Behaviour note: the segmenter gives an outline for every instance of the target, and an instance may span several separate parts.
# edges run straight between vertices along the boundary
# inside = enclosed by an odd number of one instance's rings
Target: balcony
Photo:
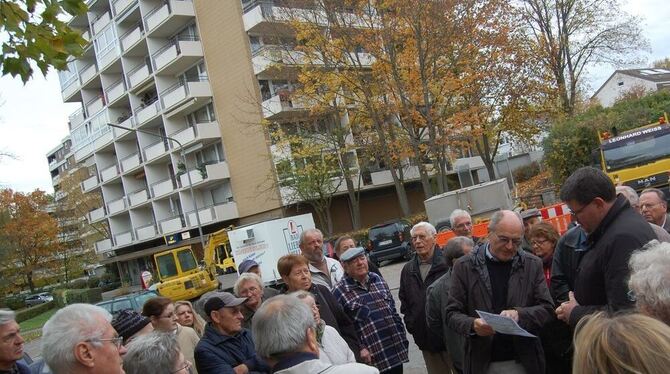
[[[143,188],[134,192],[129,193],[128,196],[129,205],[132,207],[136,206],[148,201],[150,198],[148,190],[144,186]]]
[[[109,88],[105,90],[105,94],[107,101],[107,103],[111,103],[125,94],[126,90],[126,86],[125,82],[122,78],[111,84]]]
[[[185,187],[189,185],[188,179],[190,174],[191,182],[194,186],[195,185],[205,181],[205,182],[230,178],[230,175],[227,163],[228,162],[223,161],[207,165],[203,168],[192,170],[180,176],[181,185]]]
[[[179,82],[164,91],[160,94],[161,98],[162,106],[166,115],[171,116],[181,114],[186,111],[192,111],[195,105],[204,106],[208,100],[212,97],[212,92],[207,77],[200,77],[198,81]]]
[[[127,156],[120,160],[121,170],[124,173],[129,171],[141,165],[142,161],[141,157],[139,153],[135,153],[128,156]]]
[[[181,230],[185,226],[184,217],[181,215],[176,215],[178,216],[171,217],[160,221],[159,223],[160,229],[162,234],[165,234]]]
[[[100,172],[100,178],[102,182],[106,182],[118,176],[119,174],[119,168],[117,164],[114,164],[104,169]]]
[[[92,64],[85,67],[81,70],[80,77],[81,85],[84,85],[89,82],[92,78],[96,76],[97,72],[97,67],[95,63]]]
[[[87,214],[87,218],[90,225],[91,224],[101,220],[104,219],[106,214],[105,208],[104,206],[97,209],[91,211]]]
[[[111,19],[110,12],[106,12],[100,16],[93,22],[92,26],[92,30],[93,34],[95,34],[99,33],[110,23]]]
[[[112,129],[115,139],[118,139],[130,132],[129,130],[113,127]],[[131,117],[125,119],[122,123],[118,124],[123,127],[132,128],[135,126],[135,118],[131,116]]]
[[[130,89],[140,86],[144,82],[150,77],[152,71],[149,65],[145,63],[141,63],[141,64],[135,67],[129,71],[127,75],[129,88]]]
[[[200,224],[202,225],[217,221],[229,220],[239,218],[239,214],[235,202],[232,201],[227,203],[207,207],[198,210],[198,216],[200,220]],[[197,227],[197,218],[194,210],[186,214],[187,222],[188,226],[193,227]]]
[[[127,207],[126,201],[125,197],[121,197],[108,203],[107,204],[107,211],[109,215],[112,215],[120,212],[126,209]]]
[[[101,70],[103,70],[114,61],[120,57],[120,48],[118,40],[114,40],[113,44],[109,46],[104,50],[99,52],[99,54],[96,54],[97,60]]]
[[[143,240],[150,239],[156,236],[157,234],[156,229],[156,225],[153,223],[138,227],[135,231],[137,240]]]
[[[133,240],[133,232],[131,231],[128,231],[117,234],[114,235],[114,242],[116,247],[118,247],[131,244]]]
[[[151,184],[151,189],[152,197],[155,198],[169,194],[177,189],[176,182],[169,177],[165,179]]]
[[[169,136],[176,140],[184,146],[198,140],[216,138],[220,138],[221,134],[218,122],[212,122],[208,123],[200,123],[182,130]],[[173,148],[178,144],[172,144]]]
[[[86,110],[86,112],[90,114],[92,116],[98,113],[99,112],[103,109],[105,105],[104,96],[100,95],[102,96],[96,97],[95,97],[90,100],[85,104]]]
[[[154,65],[154,69],[158,74],[169,75],[175,75],[180,72],[185,70],[203,58],[203,51],[201,41],[195,38],[184,38],[181,40],[171,40],[152,55]]]
[[[256,34],[286,34],[290,33],[290,26],[285,22],[289,20],[289,9],[275,6],[272,2],[260,2],[250,8],[245,10],[243,17],[244,28],[247,33]]]
[[[140,23],[138,26],[132,29],[120,36],[121,45],[123,53],[129,50],[134,46],[143,38],[144,34],[143,28]]]
[[[112,248],[112,243],[111,239],[105,239],[95,243],[95,250],[96,254],[101,254],[110,251]]]
[[[69,116],[69,118],[70,128],[74,129],[84,122],[86,118],[86,114],[82,107]]]
[[[192,1],[176,0],[168,0],[150,11],[144,18],[147,32],[153,37],[166,37],[174,34],[191,21],[195,17],[195,13]]]
[[[148,162],[160,156],[165,155],[169,148],[167,143],[161,140],[160,141],[149,146],[144,149],[144,155],[146,162]]]
[[[132,5],[138,2],[136,1],[138,0],[114,0],[112,3],[112,7],[114,12],[114,16],[117,16]]]
[[[149,120],[159,114],[160,110],[160,101],[156,100],[155,102],[151,103],[144,107],[137,110],[136,114],[137,126],[141,125]]]
[[[269,119],[278,119],[290,116],[297,111],[302,111],[306,110],[305,104],[299,99],[291,98],[289,91],[282,91],[282,92],[273,96],[269,99],[264,101],[262,104],[264,118]]]
[[[82,181],[81,186],[83,192],[87,192],[93,189],[98,186],[99,181],[97,175],[94,175]]]
[[[61,83],[61,92],[63,100],[66,101],[73,95],[79,91],[80,85],[80,80],[79,76],[75,72],[66,82]]]

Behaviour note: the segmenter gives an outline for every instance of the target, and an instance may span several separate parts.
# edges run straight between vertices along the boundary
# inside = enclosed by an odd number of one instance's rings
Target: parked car
[[[143,305],[148,299],[159,296],[155,291],[147,290],[142,291],[120,296],[116,297],[115,298],[97,303],[96,305],[104,308],[113,315],[114,315],[125,309],[132,309],[138,312],[141,312]]]
[[[411,225],[408,221],[402,220],[396,220],[377,225],[370,228],[368,232],[368,245],[367,245],[369,260],[376,265],[379,266],[382,261],[402,258],[406,260],[410,258],[413,253],[410,234]]]
[[[49,302],[53,301],[53,297],[50,293],[46,292],[42,292],[37,294],[31,295],[25,298],[25,304],[29,307]]]

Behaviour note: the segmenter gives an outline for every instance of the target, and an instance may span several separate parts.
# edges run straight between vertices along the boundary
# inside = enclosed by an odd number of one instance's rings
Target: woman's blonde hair
[[[192,327],[197,333],[201,337],[203,336],[205,327],[205,322],[201,316],[196,312],[191,302],[189,301],[177,301],[173,304],[175,304],[175,314],[179,307],[185,305],[189,307],[193,315],[194,322]]]
[[[582,319],[577,326],[574,342],[575,350],[573,362],[573,374],[580,374],[628,374],[632,373],[643,374],[666,374],[670,366],[670,327],[655,319],[641,314],[628,314],[609,317],[602,312]]]

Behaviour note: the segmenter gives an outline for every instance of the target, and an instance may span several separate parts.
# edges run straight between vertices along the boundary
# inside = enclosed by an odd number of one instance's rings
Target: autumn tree
[[[655,68],[661,68],[670,69],[670,57],[665,57],[667,58],[660,59],[653,62],[652,66]]]
[[[560,108],[567,115],[574,114],[584,75],[589,66],[604,63],[616,66],[637,62],[637,53],[648,49],[648,42],[642,35],[641,20],[624,12],[621,7],[619,0],[521,0],[520,7],[524,14],[529,35],[536,44],[536,53],[545,67],[550,71]]]
[[[75,16],[85,15],[87,10],[84,0],[61,0],[57,1],[39,0],[0,0],[0,34],[3,34],[2,43],[2,53],[0,57],[0,66],[2,66],[2,75],[20,76],[24,83],[32,77],[35,65],[45,76],[50,66],[62,71],[67,68],[67,59],[71,56],[80,56],[88,42],[81,37],[81,32],[68,26],[65,20]]]
[[[58,240],[58,225],[55,219],[51,217],[47,211],[50,200],[45,192],[38,190],[28,193],[16,192],[10,189],[0,190],[0,215],[2,219],[0,230],[0,248],[3,253],[3,260],[0,266],[1,272],[5,278],[23,280],[30,290],[34,292],[36,276],[39,272],[46,269],[54,254],[58,249],[60,244]]]

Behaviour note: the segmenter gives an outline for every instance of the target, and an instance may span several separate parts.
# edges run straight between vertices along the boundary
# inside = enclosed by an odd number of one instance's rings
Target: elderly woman
[[[304,256],[292,254],[283,256],[277,261],[277,269],[282,278],[285,283],[287,293],[299,291],[308,291],[313,294],[321,317],[326,324],[335,328],[344,339],[349,347],[354,353],[358,361],[360,354],[360,344],[356,335],[354,325],[350,318],[346,315],[337,301],[328,288],[324,286],[312,283],[308,260]]]
[[[317,342],[319,346],[319,359],[327,363],[337,365],[356,362],[354,354],[340,335],[333,327],[326,325],[320,317],[319,311],[314,296],[310,293],[306,291],[298,291],[291,294],[299,299],[311,309],[316,326],[316,332]]]
[[[635,299],[636,305],[640,312],[654,318],[658,319],[668,325],[670,325],[670,243],[661,243],[655,240],[644,246],[645,250],[637,251],[632,254],[629,264],[630,264],[631,274],[629,282],[630,296]]]
[[[195,313],[193,306],[190,301],[176,301],[175,304],[175,313],[177,317],[177,322],[182,326],[190,327],[194,329],[200,338],[204,332],[205,322],[200,316]]]
[[[533,254],[541,258],[543,262],[543,267],[546,281],[548,286],[551,286],[550,282],[551,276],[551,270],[554,251],[559,238],[559,235],[555,228],[549,223],[545,222],[539,222],[530,228],[529,238]]]
[[[262,279],[256,273],[245,272],[240,275],[233,288],[234,294],[238,297],[242,297],[247,298],[247,302],[243,304],[242,313],[244,317],[243,324],[244,328],[250,329],[253,316],[263,301],[280,293],[276,290],[269,287],[263,287]]]
[[[189,362],[194,362],[194,350],[200,339],[197,333],[192,328],[180,325],[175,311],[175,306],[169,298],[163,297],[155,297],[146,301],[143,307],[142,315],[149,318],[153,326],[156,331],[167,332],[173,333],[176,337],[180,350]],[[191,370],[195,373],[195,367]]]
[[[138,337],[131,342],[128,346],[128,351],[124,357],[124,369],[127,374],[144,374],[148,373],[159,374],[188,374],[192,372],[192,363],[186,359],[179,349],[179,345],[173,334],[162,332],[153,332]]]
[[[338,238],[335,243],[334,248],[338,259],[340,259],[342,254],[348,249],[357,247],[356,243],[352,237],[345,235]],[[383,278],[383,277],[377,266],[373,262],[368,261],[368,268],[370,272],[373,272]]]

